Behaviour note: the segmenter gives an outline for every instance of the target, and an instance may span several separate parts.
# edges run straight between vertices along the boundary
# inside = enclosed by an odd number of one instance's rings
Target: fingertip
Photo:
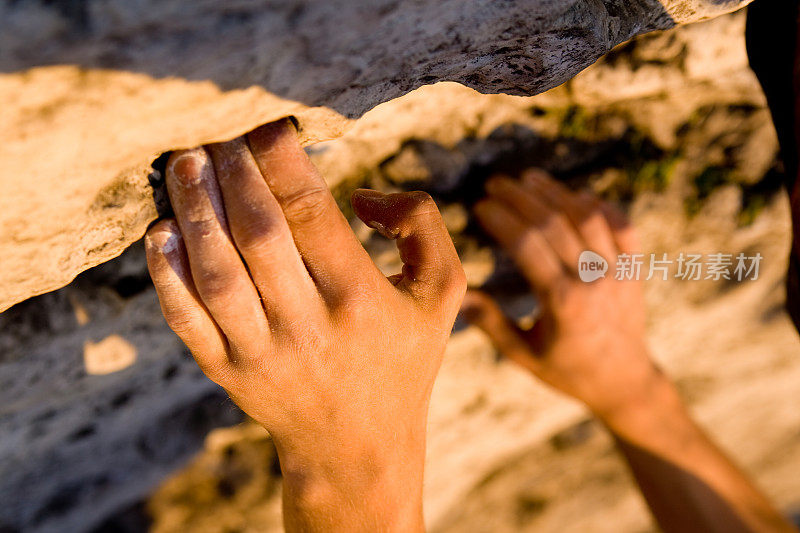
[[[153,225],[145,234],[145,245],[146,249],[162,253],[168,253],[176,249],[182,239],[178,225],[175,219],[161,219]]]
[[[596,204],[600,201],[598,198],[591,190],[585,188],[577,191],[577,199],[585,203],[590,204]]]
[[[387,217],[385,201],[383,202],[388,196],[378,191],[370,189],[356,189],[351,196],[351,205],[356,215],[369,227],[377,231],[386,238],[393,239],[397,238],[397,231],[390,230],[387,225],[392,221],[386,219],[391,217],[392,213]]]
[[[488,195],[493,196],[512,190],[518,186],[517,182],[509,176],[501,174],[494,174],[484,183],[484,188]]]
[[[210,155],[216,166],[220,166],[221,163],[225,163],[229,160],[242,155],[249,150],[245,136],[240,136],[228,141],[208,144],[203,147]]]
[[[386,195],[376,190],[371,189],[359,188],[352,192],[350,198],[351,206],[355,209],[362,207],[366,207],[374,205],[376,201],[382,200]]]
[[[484,198],[479,200],[475,203],[473,207],[473,211],[477,214],[484,213],[490,209],[492,201],[486,198]]]
[[[351,197],[356,197],[356,196],[369,199],[373,199],[382,198],[387,195],[377,190],[365,188],[357,188],[352,193]]]
[[[400,273],[401,274],[395,274],[387,277],[387,279],[393,286],[397,286],[404,278],[404,274]]]
[[[490,222],[498,218],[504,210],[503,205],[498,201],[490,198],[486,198],[477,202],[473,207],[473,211],[481,222]]]
[[[299,148],[300,144],[298,134],[298,130],[292,117],[286,117],[263,125],[259,127],[247,134],[248,141],[254,145],[254,148],[267,149],[271,147],[287,143],[296,144]]]
[[[468,289],[464,295],[461,306],[460,315],[465,321],[472,324],[476,324],[480,323],[486,312],[488,302],[491,298],[486,294],[480,290]]]
[[[186,150],[177,150],[171,154],[166,167],[167,179],[174,180],[186,185],[192,184],[198,182],[202,176],[205,166],[210,163],[209,155],[203,146]]]
[[[152,226],[145,235],[145,248],[148,266],[152,280],[156,286],[173,284],[176,279],[185,284],[190,281],[188,259],[184,242],[177,223],[174,219],[162,219]]]
[[[478,290],[468,290],[465,296],[461,311],[461,315],[464,320],[481,330],[491,341],[498,352],[510,359],[535,372],[537,365],[531,347],[527,343],[518,327],[507,317],[498,304],[490,295]]]
[[[600,201],[598,203],[599,208],[606,219],[612,231],[627,231],[631,229],[629,218],[622,210],[622,209],[608,202]]]
[[[630,221],[629,217],[618,207],[610,203],[600,201],[599,206],[610,228],[614,238],[620,251],[627,253],[634,253],[639,251],[641,247],[639,240],[638,233]]]
[[[525,170],[522,175],[523,181],[533,184],[538,183],[545,183],[553,181],[552,175],[543,169],[534,167]]]

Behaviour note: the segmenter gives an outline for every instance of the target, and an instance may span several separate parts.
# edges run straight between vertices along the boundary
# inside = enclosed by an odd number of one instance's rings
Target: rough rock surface
[[[340,138],[308,148],[341,199],[357,186],[367,185],[387,190],[423,186],[436,195],[473,284],[484,283],[511,309],[523,313],[531,305],[501,259],[470,228],[467,204],[478,193],[488,172],[533,164],[544,166],[576,186],[589,185],[607,198],[627,201],[649,251],[760,251],[765,257],[761,281],[751,284],[649,283],[652,347],[713,433],[766,485],[784,509],[799,503],[798,411],[788,399],[800,394],[800,366],[795,335],[782,309],[782,287],[789,230],[785,197],[775,193],[776,140],[763,97],[747,64],[743,41],[744,15],[740,13],[627,42],[565,85],[532,98],[480,94],[455,83],[441,83],[420,89],[369,111]],[[221,391],[205,380],[162,320],[138,244],[121,256],[87,272],[61,290],[29,300],[0,315],[0,502],[0,531],[128,531],[149,513],[155,531],[277,531],[280,524],[274,453],[264,433],[246,425],[210,434],[204,454],[147,498],[156,483],[200,447],[208,427],[233,424],[240,417]],[[426,504],[427,521],[435,531],[646,531],[649,519],[609,445],[577,406],[552,393],[506,363],[498,363],[486,340],[473,329],[454,334],[432,401]],[[398,268],[394,246],[354,223],[373,258],[389,274]],[[117,368],[130,362],[130,346],[136,350],[134,364],[114,373],[89,375],[92,368]],[[122,354],[108,347],[127,346]]]
[[[0,253],[3,277],[0,293],[0,310],[28,297],[62,286],[83,270],[112,258],[140,236],[157,214],[147,179],[152,161],[164,151],[232,138],[268,121],[291,114],[299,118],[307,142],[341,135],[351,118],[422,85],[450,79],[481,91],[531,95],[562,84],[616,45],[637,34],[710,17],[744,6],[749,0],[618,0],[432,1],[360,0],[313,1],[242,0],[222,2],[95,0],[44,2],[0,1],[0,162]]]
[[[147,486],[157,482],[192,454],[210,429],[242,420],[240,412],[220,389],[205,378],[178,339],[163,326],[160,310],[144,268],[144,249],[139,242],[126,255],[82,275],[64,290],[31,299],[0,316],[0,501],[4,502],[0,517],[0,531],[85,532],[140,497]],[[105,356],[107,361],[120,357],[110,340],[116,339],[133,348],[135,363],[113,373],[93,375],[90,357]]]

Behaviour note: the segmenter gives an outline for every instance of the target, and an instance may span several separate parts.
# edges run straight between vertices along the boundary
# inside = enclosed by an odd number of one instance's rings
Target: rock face
[[[123,256],[84,275],[63,290],[32,299],[0,316],[0,495],[0,531],[86,531],[141,497],[141,493],[191,456],[211,428],[241,421],[241,414],[220,389],[206,379],[177,339],[163,327],[158,304],[143,268],[144,250],[139,242]],[[109,361],[120,363],[108,374]],[[98,373],[98,360],[107,364]]]
[[[307,143],[338,137],[365,111],[423,85],[447,80],[459,82],[480,91],[532,95],[563,83],[619,43],[635,35],[719,15],[747,4],[749,0],[586,0],[462,1],[327,0],[207,2],[171,1],[86,0],[45,3],[30,1],[0,3],[0,162],[0,252],[3,280],[0,290],[0,310],[33,295],[60,288],[81,271],[112,258],[137,239],[157,214],[148,180],[153,159],[165,151],[231,138],[266,122],[288,115],[297,116]]]
[[[526,164],[542,165],[576,186],[588,184],[607,198],[633,202],[631,211],[649,251],[758,251],[765,256],[761,281],[753,284],[650,283],[654,351],[723,443],[743,443],[733,452],[786,507],[799,492],[797,430],[800,414],[786,399],[800,395],[800,369],[795,336],[782,311],[780,288],[789,236],[787,207],[771,179],[777,151],[774,131],[744,50],[744,13],[737,14],[638,38],[619,47],[564,85],[531,98],[479,94],[457,83],[439,83],[419,89],[367,112],[338,139],[309,147],[310,154],[341,198],[362,184],[387,190],[424,186],[437,197],[473,285],[485,282],[508,307],[523,312],[532,304],[508,269],[470,229],[467,205],[491,170],[512,170]],[[0,531],[53,532],[130,531],[155,485],[199,449],[209,427],[233,424],[240,416],[221,390],[205,379],[163,322],[138,243],[117,258],[83,273],[65,288],[21,303],[0,316]],[[485,339],[469,328],[454,335],[432,399],[425,512],[432,531],[519,531],[518,506],[530,531],[599,531],[597,523],[618,531],[648,531],[648,517],[619,464],[609,466],[610,443],[588,424],[582,411],[496,358]],[[29,76],[50,75],[52,94],[83,95],[79,87],[94,87],[85,109],[102,105],[104,91],[151,111],[152,135],[141,135],[139,108],[118,107],[116,112],[133,126],[125,142],[112,142],[116,151],[139,146],[122,158],[112,150],[79,152],[81,157],[106,157],[106,167],[142,159],[141,183],[98,202],[97,219],[122,226],[130,190],[141,192],[142,226],[154,211],[146,173],[157,152],[213,138],[224,125],[232,136],[249,121],[261,121],[238,108],[248,101],[258,114],[266,92],[223,92],[206,83],[207,99],[180,100],[190,83],[141,77],[145,99],[131,81],[128,91],[99,81],[121,74],[60,67],[32,72]],[[156,531],[279,531],[280,515],[273,452],[265,434],[247,426],[213,432],[198,463],[162,486],[146,505]],[[380,268],[391,274],[398,268],[395,246],[360,226],[359,235]],[[63,148],[78,149],[67,133],[68,119],[95,120],[93,113],[53,114]],[[325,124],[314,109],[291,104],[311,128]],[[74,72],[76,93],[59,86],[59,72]],[[78,257],[86,258],[81,242],[91,225],[70,236]],[[101,143],[104,123],[99,119],[86,133]],[[573,463],[550,445],[552,440],[581,460]],[[70,221],[51,214],[42,221],[56,226]],[[50,158],[78,156],[65,149],[48,152]],[[97,196],[93,183],[71,176]],[[31,165],[50,164],[41,152]],[[56,193],[42,189],[41,205]],[[156,139],[151,152],[135,151]],[[195,117],[215,113],[206,124]]]

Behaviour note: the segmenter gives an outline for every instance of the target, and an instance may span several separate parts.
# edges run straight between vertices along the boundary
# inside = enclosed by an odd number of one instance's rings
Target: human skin
[[[479,221],[515,261],[541,303],[541,311],[531,329],[523,331],[503,314],[496,302],[484,293],[469,291],[464,300],[463,316],[486,332],[500,352],[554,388],[584,403],[612,433],[661,529],[668,533],[797,532],[692,420],[672,383],[653,363],[648,353],[645,328],[645,306],[640,281],[617,281],[612,274],[591,283],[581,282],[576,273],[579,254],[589,249],[609,260],[609,272],[613,274],[618,254],[638,252],[636,233],[619,212],[586,193],[574,193],[539,170],[528,170],[519,181],[498,175],[487,183],[487,197],[474,207]]]
[[[464,273],[435,203],[424,193],[383,194],[367,190],[355,191],[351,201],[356,214],[366,223],[396,241],[404,265],[401,274],[387,278],[379,272],[351,230],[322,179],[300,145],[292,122],[285,120],[263,126],[241,139],[171,154],[165,177],[176,218],[157,222],[145,235],[148,265],[167,323],[183,340],[206,375],[221,386],[245,412],[270,432],[279,455],[284,485],[284,524],[288,531],[422,531],[422,488],[427,410],[431,389],[466,286]]]

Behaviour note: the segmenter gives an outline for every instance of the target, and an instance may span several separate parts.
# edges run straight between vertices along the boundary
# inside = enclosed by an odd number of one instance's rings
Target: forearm
[[[635,404],[603,416],[603,420],[614,436],[636,479],[649,506],[660,526],[666,532],[718,532],[722,533],[759,531],[770,532],[796,531],[746,477],[704,433],[690,418],[673,385],[663,376],[649,390],[647,396]]]

